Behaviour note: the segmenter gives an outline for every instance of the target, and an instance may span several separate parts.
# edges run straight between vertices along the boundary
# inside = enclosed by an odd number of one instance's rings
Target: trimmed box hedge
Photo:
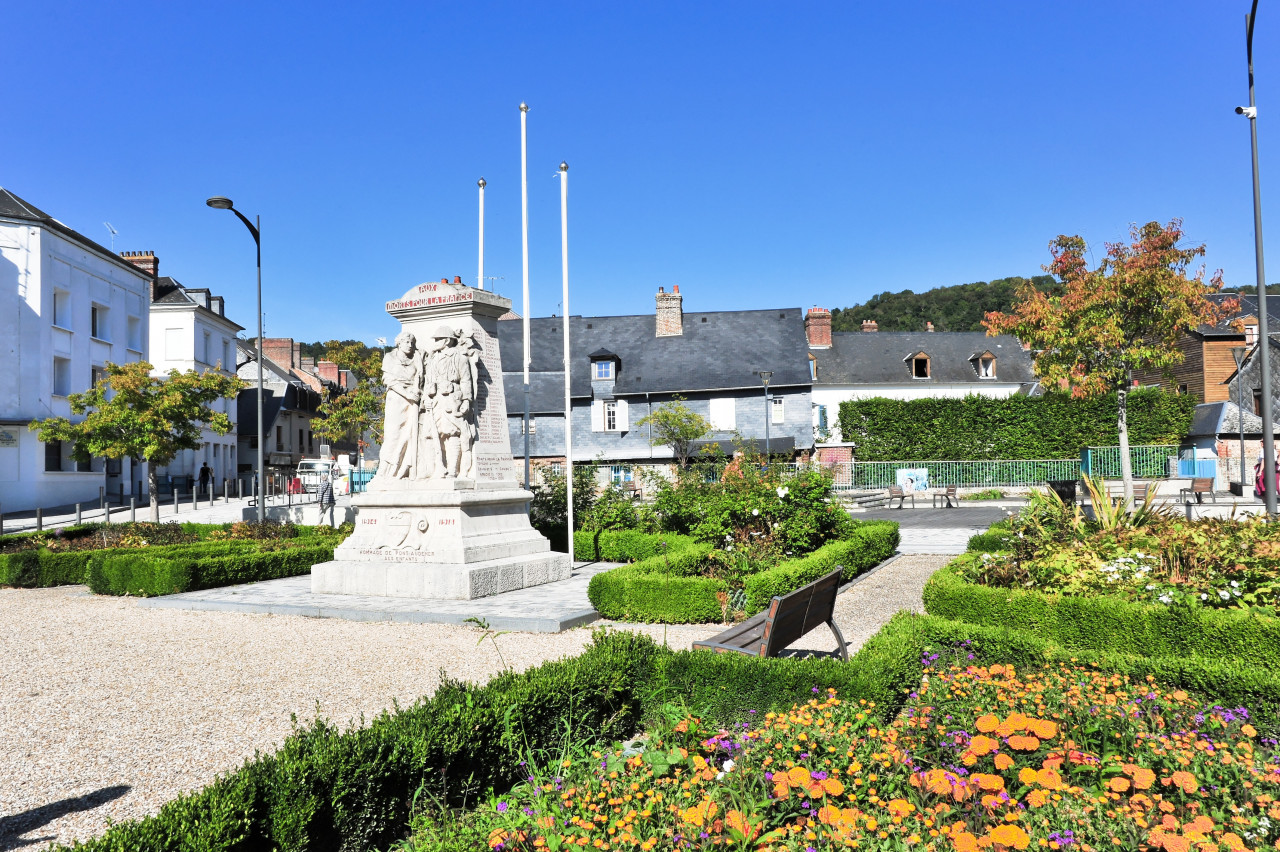
[[[649,534],[634,530],[606,530],[602,531],[576,531],[574,538],[574,558],[578,560],[628,563],[640,561],[674,551],[694,546],[698,542],[690,536],[674,533]]]
[[[1231,658],[1245,665],[1280,671],[1280,619],[1242,611],[1135,603],[1117,597],[1053,595],[1030,590],[992,587],[968,583],[949,566],[937,571],[925,585],[923,596],[927,613],[973,624],[1032,632],[1067,648],[1138,655],[1154,658]]]
[[[273,542],[227,541],[165,547],[102,551],[92,551],[85,581],[96,594],[155,596],[275,579],[309,573],[313,565],[332,560],[335,544],[319,544],[313,539],[289,539]]]
[[[411,707],[382,713],[367,727],[343,731],[322,720],[293,733],[276,753],[256,756],[204,789],[168,802],[155,816],[112,826],[102,837],[69,847],[86,852],[276,849],[285,852],[386,849],[403,836],[416,796],[456,806],[472,802],[489,790],[501,795],[526,773],[521,762],[530,750],[545,757],[556,754],[566,735],[581,744],[605,743],[632,736],[646,715],[666,701],[687,698],[709,724],[725,726],[750,717],[747,712],[786,709],[831,686],[847,698],[866,698],[884,706],[896,706],[911,685],[901,678],[919,678],[919,653],[915,644],[875,639],[849,664],[828,660],[764,660],[699,651],[673,652],[638,634],[598,631],[592,644],[578,657],[549,662],[525,672],[503,674],[482,687],[450,681]],[[868,678],[856,663],[866,658],[867,668],[892,674]]]
[[[89,556],[95,551],[51,551],[45,548],[37,548],[0,555],[0,584],[26,588],[46,588],[65,585],[73,585],[85,582],[86,568]]]
[[[696,576],[713,548],[708,544],[691,543],[684,547],[592,576],[587,592],[592,605],[607,619],[653,623],[709,623],[724,620],[730,584],[722,579]],[[744,582],[748,613],[764,610],[774,595],[784,595],[817,579],[838,565],[844,566],[844,580],[852,579],[892,555],[899,542],[898,523],[889,521],[860,522],[848,538],[827,544],[807,556],[787,561],[746,578]]]

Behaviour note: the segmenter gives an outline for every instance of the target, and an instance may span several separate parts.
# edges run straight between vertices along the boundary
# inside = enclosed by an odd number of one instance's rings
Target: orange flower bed
[[[1004,665],[929,669],[919,690],[891,724],[883,724],[872,705],[843,703],[833,692],[736,732],[704,730],[695,718],[650,735],[642,751],[602,753],[527,784],[474,816],[491,824],[489,847],[506,850],[627,850],[719,848],[805,852],[828,849],[901,850],[1080,850],[1125,849],[1209,852],[1280,847],[1280,767],[1275,764],[1274,741],[1258,739],[1245,711],[1209,706],[1180,691],[1079,667],[1059,667],[1025,673]]]

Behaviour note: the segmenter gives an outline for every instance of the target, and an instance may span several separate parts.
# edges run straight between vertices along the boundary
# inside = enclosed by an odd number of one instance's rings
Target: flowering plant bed
[[[975,550],[953,563],[958,575],[970,582],[991,587],[1025,589],[1074,596],[1104,595],[1142,603],[1246,609],[1273,616],[1280,596],[1280,527],[1260,517],[1189,520],[1148,500],[1134,508],[1110,502],[1097,484],[1086,480],[1092,494],[1092,518],[1079,506],[1067,506],[1053,494],[1035,494],[1023,511],[970,541]]]
[[[1235,850],[1268,847],[1280,836],[1280,766],[1275,765],[1275,741],[1260,737],[1243,708],[1223,708],[1179,690],[1067,663],[1022,671],[1011,665],[971,665],[962,646],[952,662],[927,653],[923,681],[891,723],[880,721],[871,702],[843,702],[833,689],[788,712],[769,713],[734,730],[707,729],[693,716],[651,729],[647,736],[532,771],[525,783],[445,827],[420,818],[414,847],[447,834],[454,842],[507,850],[736,848],[757,850],[902,849],[950,850],[1095,849]]]

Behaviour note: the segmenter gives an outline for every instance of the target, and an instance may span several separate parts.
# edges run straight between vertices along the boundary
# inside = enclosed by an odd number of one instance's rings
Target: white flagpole
[[[522,311],[523,335],[523,385],[524,401],[523,422],[524,484],[526,488],[531,487],[530,470],[530,375],[531,353],[530,327],[529,278],[527,179],[527,115],[529,108],[527,103],[522,102],[519,108],[521,113],[522,227],[523,307]]]
[[[485,222],[484,209],[486,180],[482,177],[478,180],[479,196],[479,239],[478,262],[477,289],[485,290],[484,277],[484,226]]]
[[[565,459],[567,494],[568,544],[571,563],[574,556],[574,506],[572,448],[570,353],[569,306],[569,281],[567,219],[567,191],[568,169],[567,162],[562,161],[559,167],[561,182],[562,269],[563,290],[562,295],[563,356],[564,378],[565,442]]]

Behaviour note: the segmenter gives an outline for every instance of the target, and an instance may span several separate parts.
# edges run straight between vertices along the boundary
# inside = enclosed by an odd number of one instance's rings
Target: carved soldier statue
[[[443,448],[444,478],[474,478],[474,460],[472,450],[475,435],[474,422],[474,403],[476,392],[476,380],[471,336],[441,325],[433,334],[432,352],[426,360],[423,395],[430,399],[436,427]],[[459,340],[466,340],[465,346],[459,347]]]
[[[415,477],[417,468],[418,421],[421,398],[422,373],[419,360],[415,356],[416,340],[410,332],[402,331],[395,339],[395,348],[383,357],[383,382],[386,388],[384,436],[376,478],[384,487],[391,480]]]

